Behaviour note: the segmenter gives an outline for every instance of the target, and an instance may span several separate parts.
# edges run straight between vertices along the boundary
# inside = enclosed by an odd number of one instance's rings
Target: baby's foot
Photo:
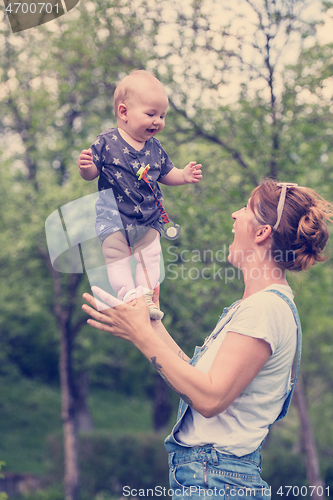
[[[125,294],[122,299],[123,302],[129,302],[135,299],[136,297],[136,290],[134,289],[132,289]],[[119,292],[119,298],[121,298],[121,294]],[[124,290],[123,288],[122,290]]]
[[[149,309],[150,318],[152,319],[159,320],[163,318],[164,314],[157,306],[152,300],[153,292],[153,290],[145,290],[144,296]]]

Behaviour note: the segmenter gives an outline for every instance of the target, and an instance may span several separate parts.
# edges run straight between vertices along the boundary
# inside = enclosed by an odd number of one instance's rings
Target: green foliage
[[[275,442],[275,443],[270,442],[270,447],[262,452],[263,460],[263,469],[262,478],[268,483],[271,488],[272,496],[272,500],[278,500],[282,496],[277,492],[281,491],[281,485],[284,492],[285,490],[285,486],[295,486],[299,488],[303,485],[306,486],[306,470],[304,460],[300,458],[298,453],[292,450],[285,444]],[[293,498],[299,498],[299,493],[294,495],[292,489],[288,497]]]
[[[64,495],[64,494],[61,488],[53,487],[49,487],[51,488],[47,488],[44,490],[37,490],[36,492],[30,493],[16,497],[13,497],[12,500],[65,500]]]
[[[168,489],[168,477],[167,454],[163,444],[162,436],[148,433],[142,434],[128,434],[116,435],[106,431],[90,433],[80,436],[79,447],[81,478],[81,491],[80,500],[90,500],[100,493],[102,499],[105,493],[119,498],[123,492],[123,487],[134,488],[138,490],[142,488],[149,488],[153,489],[157,486]],[[61,480],[62,471],[62,452],[59,440],[56,435],[50,440],[53,462],[56,467],[52,475],[53,481]]]
[[[7,500],[8,497],[6,493],[2,492],[0,492],[0,500]],[[2,467],[6,464],[4,463],[6,462],[0,461],[0,478],[4,476],[3,475],[1,472]]]

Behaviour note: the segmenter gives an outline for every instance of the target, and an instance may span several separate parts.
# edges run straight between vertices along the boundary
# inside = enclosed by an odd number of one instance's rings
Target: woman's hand
[[[98,296],[101,300],[96,299],[88,293],[83,294],[83,298],[91,305],[83,304],[82,309],[93,318],[88,320],[87,323],[95,328],[106,332],[135,344],[137,340],[142,339],[142,335],[151,332],[149,312],[148,307],[142,293],[142,289],[137,289],[136,299],[128,303],[124,303],[119,300],[98,287],[92,287],[93,293]]]
[[[154,290],[153,291],[152,301],[156,304],[158,308],[160,307],[159,304],[159,299],[160,285],[158,282]],[[120,289],[118,293],[117,298],[122,302],[126,293],[126,288],[124,287]],[[139,296],[141,291],[142,287],[138,287],[137,292],[137,296]],[[136,303],[135,300],[133,300],[134,304]],[[154,321],[156,320],[151,320]]]

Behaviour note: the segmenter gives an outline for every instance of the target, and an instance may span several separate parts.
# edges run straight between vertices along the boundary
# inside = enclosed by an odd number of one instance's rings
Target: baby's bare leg
[[[160,239],[160,235],[158,231],[152,228],[151,227],[144,236],[133,245],[133,250],[134,256],[138,263],[136,269],[136,287],[141,285],[150,289],[154,289],[157,285],[160,274],[160,254],[161,250]]]
[[[146,234],[135,244],[133,250],[134,256],[138,263],[136,269],[136,282],[137,286],[142,285],[144,288],[144,295],[149,308],[149,314],[152,319],[162,319],[164,315],[152,300],[153,290],[157,285],[160,274],[160,253],[161,249],[160,242],[160,235],[155,229],[150,228]]]
[[[114,291],[118,294],[119,290],[124,287],[126,292],[127,292],[135,288],[135,287],[130,266],[131,250],[124,235],[119,230],[106,238],[103,243],[102,246],[103,253],[106,261],[109,281]]]

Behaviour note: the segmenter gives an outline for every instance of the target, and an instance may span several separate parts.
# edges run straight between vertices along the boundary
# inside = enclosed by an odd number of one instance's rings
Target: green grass
[[[47,457],[45,453],[46,436],[52,432],[59,432],[61,428],[60,411],[60,396],[58,391],[47,386],[24,379],[13,379],[0,377],[0,459],[6,463],[4,470],[14,472],[27,472],[39,474],[44,472],[47,462]]]
[[[104,390],[96,390],[90,392],[89,401],[89,405],[96,430],[112,430],[113,433],[120,434],[133,432],[134,433],[149,431],[152,429],[152,413],[151,402],[143,399],[142,397],[136,399],[132,397],[128,398],[124,394],[114,393]]]
[[[33,381],[21,378],[12,378],[0,377],[0,461],[5,461],[4,471],[8,471],[21,473],[42,474],[47,473],[50,462],[47,443],[48,435],[61,435],[62,430],[60,392],[58,388],[52,387]],[[92,414],[95,430],[109,430],[116,433],[151,431],[151,403],[142,399],[126,398],[126,396],[104,390],[92,390],[89,397],[89,405]]]

